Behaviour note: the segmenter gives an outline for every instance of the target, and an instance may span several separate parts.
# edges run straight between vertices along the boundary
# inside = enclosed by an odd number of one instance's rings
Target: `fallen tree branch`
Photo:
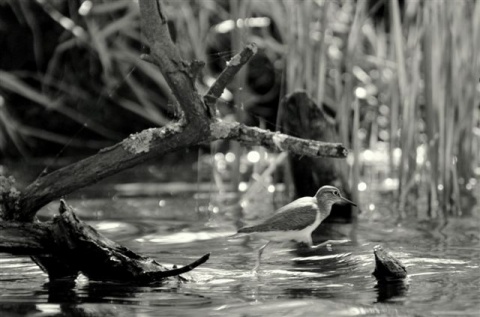
[[[4,214],[4,220],[25,221],[32,221],[37,211],[46,204],[85,186],[95,183],[100,180],[141,163],[182,147],[197,144],[201,138],[194,126],[185,127],[185,123],[178,122],[161,128],[149,129],[133,135],[114,146],[101,150],[97,154],[38,178],[22,191],[16,205],[16,210],[10,210]]]
[[[70,268],[70,272],[81,272],[91,280],[116,280],[133,282],[148,283],[160,281],[166,278],[186,273],[209,259],[209,253],[192,263],[181,268],[169,270],[151,258],[143,257],[105,237],[93,228],[79,219],[65,201],[61,200],[59,209],[60,215],[49,222],[37,223],[0,222],[0,252],[6,252],[19,255],[40,255],[45,258],[54,258],[61,261],[66,267]],[[46,270],[49,275],[56,273]]]
[[[39,178],[25,189],[21,194],[18,204],[18,211],[5,215],[5,219],[10,219],[18,221],[31,221],[39,208],[53,200],[68,194],[82,187],[89,185],[109,176],[163,154],[185,147],[208,141],[223,139],[236,140],[246,145],[262,145],[270,149],[290,152],[300,155],[315,157],[346,157],[348,151],[340,143],[330,143],[296,138],[285,134],[273,132],[254,127],[250,127],[234,122],[227,122],[219,120],[209,125],[209,130],[202,134],[197,133],[195,127],[178,123],[161,128],[152,128],[133,135],[118,144],[103,150],[93,156]]]

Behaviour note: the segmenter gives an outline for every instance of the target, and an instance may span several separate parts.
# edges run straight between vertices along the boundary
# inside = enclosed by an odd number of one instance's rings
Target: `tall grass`
[[[106,142],[88,142],[87,138],[113,142],[142,127],[163,125],[170,121],[168,102],[170,95],[168,87],[160,72],[139,58],[142,41],[139,25],[139,6],[131,1],[71,1],[36,1],[27,2],[9,1],[2,3],[0,9],[15,12],[15,17],[4,24],[6,32],[15,32],[16,24],[29,26],[33,38],[32,47],[35,53],[36,68],[16,69],[6,65],[8,70],[0,70],[0,92],[7,112],[12,113],[22,104],[25,112],[8,116],[22,129],[0,129],[0,133],[4,132],[23,155],[30,154],[32,140],[42,138],[61,145],[84,144],[86,148],[100,145]],[[30,50],[27,42],[11,48],[19,56],[24,56],[27,64]],[[34,112],[43,107],[44,120],[35,122],[28,117],[28,112]],[[88,131],[86,139],[80,142],[72,142],[71,137],[80,129]],[[133,114],[138,125],[130,127],[119,120]],[[5,113],[0,119],[5,127],[10,124]],[[72,129],[66,129],[63,121],[69,122]],[[22,123],[26,118],[29,124]]]
[[[364,130],[374,133],[381,105],[389,107],[389,128],[387,137],[376,135],[362,140],[363,149],[376,145],[377,141],[388,142],[390,150],[390,177],[397,178],[399,183],[397,197],[399,216],[414,212],[423,213],[426,208],[419,207],[418,200],[428,196],[428,212],[431,217],[457,215],[462,212],[461,197],[471,195],[471,179],[475,177],[474,168],[479,165],[478,152],[479,137],[474,132],[479,126],[478,87],[479,61],[476,53],[479,49],[479,3],[471,1],[433,1],[427,2],[409,1],[401,8],[397,0],[391,0],[385,3],[389,18],[375,22],[371,13],[374,8],[366,8],[367,1],[344,2],[340,5],[329,2],[284,2],[288,14],[285,18],[289,26],[288,31],[284,36],[287,55],[285,68],[287,92],[297,89],[304,89],[317,98],[317,104],[326,103],[336,110],[341,141],[348,146],[357,144],[356,138],[362,137]],[[354,95],[360,92],[359,110],[362,121],[357,128],[353,115]],[[320,39],[314,32],[320,17],[328,17],[322,27]],[[355,189],[358,176],[352,173],[352,185]],[[360,161],[356,158],[352,171],[358,170]],[[339,26],[339,21],[345,22]]]
[[[478,3],[466,1],[452,3],[448,1],[418,2],[407,2],[402,13],[396,0],[391,0],[392,33],[397,61],[397,73],[401,111],[400,139],[398,143],[402,151],[399,167],[400,186],[399,191],[399,209],[415,208],[415,200],[408,201],[408,197],[415,197],[419,191],[428,196],[431,216],[457,215],[461,213],[461,195],[468,195],[466,184],[474,177],[474,167],[478,165],[478,159],[472,150],[478,142],[473,133],[478,123],[478,105],[475,101],[479,93],[476,87],[479,68],[475,52],[480,48],[475,37],[478,32],[478,17],[472,13],[478,12]],[[462,166],[462,172],[458,172],[458,166]],[[403,26],[398,22],[403,19]]]
[[[339,161],[353,189],[366,189],[358,184],[367,178],[359,173],[377,173],[367,189],[382,188],[384,179],[399,182],[394,192],[400,217],[416,213],[422,216],[441,217],[460,214],[466,210],[460,203],[463,197],[470,195],[480,160],[479,105],[480,101],[478,79],[480,71],[480,2],[468,0],[405,1],[391,0],[379,1],[371,5],[369,1],[290,0],[202,1],[177,1],[169,0],[166,8],[174,26],[176,41],[186,58],[206,60],[207,64],[198,85],[200,92],[204,92],[212,79],[232,56],[246,43],[254,40],[260,48],[260,54],[268,58],[278,74],[280,97],[299,89],[306,90],[324,112],[334,111],[339,140],[356,151],[349,164]],[[78,95],[92,99],[121,87],[127,87],[132,93],[126,96],[109,93],[109,98],[116,105],[161,126],[169,121],[165,113],[169,91],[160,73],[138,59],[141,40],[138,25],[138,9],[132,1],[104,1],[94,2],[89,14],[70,17],[75,27],[64,31],[64,41],[58,45],[42,78],[43,88],[34,92],[48,97],[47,102],[61,102],[57,110],[68,106],[67,96]],[[249,86],[250,69],[246,68],[229,87],[234,99],[220,100],[221,115],[243,120],[267,97],[256,94]],[[60,71],[64,57],[79,47],[90,53],[84,64],[101,70],[99,75],[104,86],[100,91],[76,84],[74,76]],[[36,96],[30,89],[17,85],[15,93]],[[165,98],[160,101],[152,90],[159,86]],[[270,23],[256,25],[249,19],[254,17]],[[55,16],[49,8],[43,9],[55,20]],[[237,160],[242,153],[236,148]],[[97,131],[104,136],[109,131]],[[366,155],[365,149],[376,155]],[[10,128],[9,135],[14,135],[14,129]],[[2,89],[12,89],[6,86],[4,81]],[[67,1],[71,6],[77,2]]]

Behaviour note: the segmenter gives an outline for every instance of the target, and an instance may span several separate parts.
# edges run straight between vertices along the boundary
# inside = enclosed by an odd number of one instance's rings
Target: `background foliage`
[[[339,140],[354,151],[344,167],[353,188],[358,190],[373,189],[394,192],[401,217],[408,211],[415,213],[419,200],[431,217],[459,215],[473,205],[472,190],[479,174],[480,148],[479,97],[480,3],[472,0],[402,1],[395,0],[373,1],[270,0],[176,1],[165,1],[172,34],[186,59],[205,60],[207,65],[198,84],[199,91],[204,93],[228,60],[248,42],[255,42],[261,51],[239,75],[222,97],[219,109],[223,117],[275,129],[280,97],[299,89],[306,90],[338,126]],[[53,0],[1,0],[0,5],[0,150],[4,158],[19,156],[28,157],[87,154],[120,140],[130,133],[153,126],[164,125],[178,115],[172,105],[168,86],[158,70],[140,59],[140,54],[149,50],[142,45],[137,2],[130,0],[107,1]],[[237,145],[230,145],[230,151],[240,158],[244,151]],[[236,189],[240,179],[232,177]],[[233,170],[239,170],[241,163],[234,164]]]

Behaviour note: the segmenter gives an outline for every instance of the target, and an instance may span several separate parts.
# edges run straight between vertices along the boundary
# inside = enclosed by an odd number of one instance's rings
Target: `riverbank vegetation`
[[[276,130],[281,97],[303,89],[337,126],[338,141],[352,150],[342,169],[353,191],[377,190],[393,193],[399,217],[410,215],[435,218],[466,213],[476,203],[473,193],[479,173],[480,133],[479,95],[480,5],[477,1],[335,1],[227,0],[221,1],[165,1],[171,34],[185,59],[206,61],[206,66],[198,76],[197,89],[204,95],[234,54],[239,53],[247,43],[256,43],[259,52],[227,88],[218,104],[220,117]],[[138,3],[132,1],[4,1],[0,2],[4,50],[0,62],[0,145],[2,158],[23,157],[33,160],[46,156],[86,155],[119,141],[130,134],[150,127],[163,126],[180,117],[172,94],[159,70],[139,58],[148,51],[141,34]],[[267,171],[260,187],[275,191],[277,179],[269,176],[287,161],[276,155],[257,148],[245,149],[233,143],[223,144],[199,150],[207,155],[215,186],[221,189],[225,182],[232,182],[231,188],[245,190],[259,186],[254,176]],[[228,175],[221,171],[227,165]]]

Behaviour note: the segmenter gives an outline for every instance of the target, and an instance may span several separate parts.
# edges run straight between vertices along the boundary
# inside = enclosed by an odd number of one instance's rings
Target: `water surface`
[[[260,273],[255,276],[251,272],[255,262],[256,250],[262,245],[262,241],[243,239],[233,240],[226,238],[235,231],[234,221],[227,216],[213,213],[208,216],[197,213],[199,202],[192,199],[178,198],[131,198],[69,200],[81,218],[112,239],[141,254],[153,257],[168,267],[190,263],[204,254],[210,252],[210,260],[185,276],[193,281],[185,284],[168,283],[164,285],[146,286],[96,282],[80,277],[74,286],[58,284],[47,284],[47,277],[29,258],[0,254],[0,316],[54,316],[65,315],[88,316],[156,316],[160,315],[191,316],[390,316],[480,316],[480,248],[479,219],[475,217],[452,219],[449,223],[436,226],[426,223],[398,223],[385,217],[362,214],[358,226],[336,224],[336,229],[344,233],[348,242],[314,250],[305,250],[293,244],[275,245],[266,249]],[[397,285],[379,285],[371,274],[374,268],[373,246],[380,243],[388,248],[406,265],[409,275],[405,282]],[[44,209],[43,216],[55,214],[56,203]]]

